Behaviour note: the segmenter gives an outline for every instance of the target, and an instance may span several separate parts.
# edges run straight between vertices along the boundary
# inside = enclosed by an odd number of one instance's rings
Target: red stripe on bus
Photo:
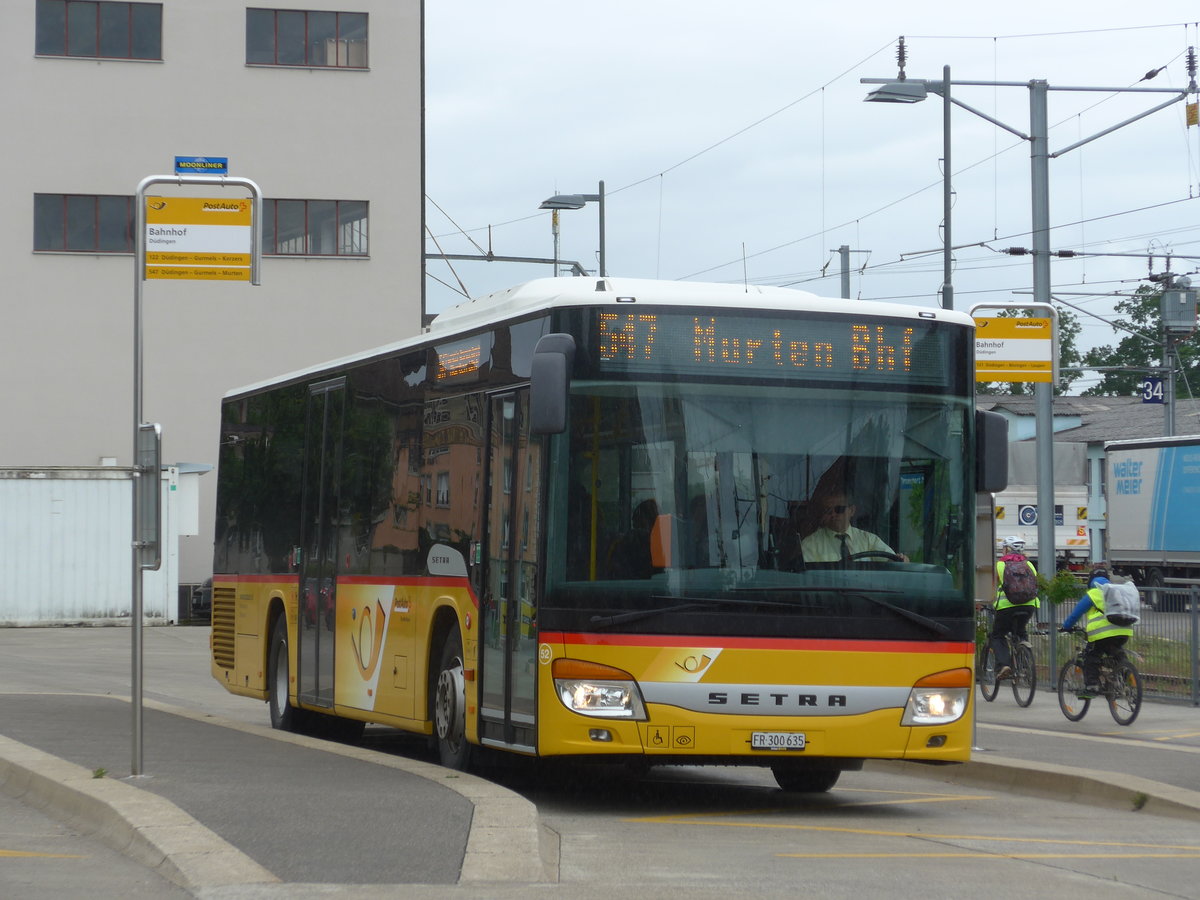
[[[480,604],[466,577],[458,576],[438,576],[395,578],[383,578],[376,576],[341,576],[336,580],[339,585],[381,586],[444,587],[465,589],[472,604],[478,609]],[[283,583],[289,585],[298,585],[298,575],[214,575],[214,585],[236,584],[240,583],[253,584],[262,584]]]
[[[809,639],[660,635],[619,635],[553,632],[543,632],[538,636],[541,641],[594,646],[706,647],[732,649],[807,650],[848,652],[947,654],[974,653],[974,644],[967,642],[936,642],[824,639]]]
[[[395,578],[385,578],[377,576],[338,576],[337,584],[374,585],[401,586],[401,585],[426,586],[463,587],[470,589],[466,576],[438,576]],[[222,583],[270,583],[275,582],[298,583],[298,575],[222,575],[214,576],[214,581]]]

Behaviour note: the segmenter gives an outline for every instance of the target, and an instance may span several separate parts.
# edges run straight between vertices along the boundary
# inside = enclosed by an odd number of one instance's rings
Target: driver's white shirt
[[[801,551],[805,562],[837,562],[841,560],[841,542],[836,532],[826,527],[821,527],[801,542]],[[844,532],[847,536],[846,544],[850,555],[871,551],[894,554],[893,550],[876,535],[870,532],[851,526]]]

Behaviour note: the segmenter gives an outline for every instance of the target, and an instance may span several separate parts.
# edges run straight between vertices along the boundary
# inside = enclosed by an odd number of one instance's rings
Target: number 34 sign
[[[1154,377],[1145,377],[1140,385],[1140,392],[1143,403],[1152,403],[1161,404],[1164,402],[1163,393],[1163,383],[1162,379]]]

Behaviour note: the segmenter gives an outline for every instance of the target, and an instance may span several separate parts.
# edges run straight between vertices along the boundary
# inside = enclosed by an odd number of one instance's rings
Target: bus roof
[[[631,304],[642,303],[664,306],[725,305],[728,309],[827,312],[852,312],[891,318],[936,319],[974,327],[973,318],[962,312],[879,301],[865,301],[823,297],[806,291],[770,286],[610,277],[564,277],[537,279],[459,303],[438,314],[427,329],[407,338],[230,390],[224,395],[226,399],[256,392],[268,387],[290,383],[328,370],[334,370],[402,350],[453,337],[486,325],[521,319],[553,308],[611,306],[628,309]]]

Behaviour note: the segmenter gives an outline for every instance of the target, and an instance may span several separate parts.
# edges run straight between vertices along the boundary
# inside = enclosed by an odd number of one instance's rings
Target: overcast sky
[[[817,4],[794,0],[549,2],[545,0],[438,0],[426,3],[427,224],[443,252],[551,257],[551,216],[537,205],[554,193],[593,193],[606,182],[606,266],[610,275],[787,285],[834,298],[841,292],[838,246],[851,247],[851,296],[937,306],[942,273],[942,99],[911,105],[865,103],[861,78],[895,76],[897,37],[906,35],[908,78],[935,80],[949,64],[953,81],[1046,81],[1053,87],[1187,87],[1187,47],[1199,44],[1195,5],[1169,0],[1143,6],[1126,2],[966,4]],[[1096,253],[1200,255],[1200,128],[1186,129],[1182,102],[1050,161],[1051,248]],[[1031,287],[1031,261],[995,251],[1031,245],[1029,144],[960,108],[952,114],[956,307],[1016,300]],[[1171,95],[1051,91],[1048,104],[1052,153],[1163,102]],[[1093,256],[1052,263],[1052,282],[1063,299],[1108,317],[1115,292],[1133,290],[1149,270],[1146,258]],[[551,273],[551,266],[430,262],[429,274],[476,296]],[[1025,87],[960,86],[954,96],[1014,128],[1029,132],[1029,90]],[[598,214],[593,205],[560,214],[561,256],[596,268]],[[462,298],[429,276],[428,310],[435,313]],[[1084,314],[1083,346],[1114,342],[1113,330]],[[1178,259],[1172,271],[1194,272],[1199,260]],[[1152,81],[1140,81],[1147,72],[1166,66]]]

